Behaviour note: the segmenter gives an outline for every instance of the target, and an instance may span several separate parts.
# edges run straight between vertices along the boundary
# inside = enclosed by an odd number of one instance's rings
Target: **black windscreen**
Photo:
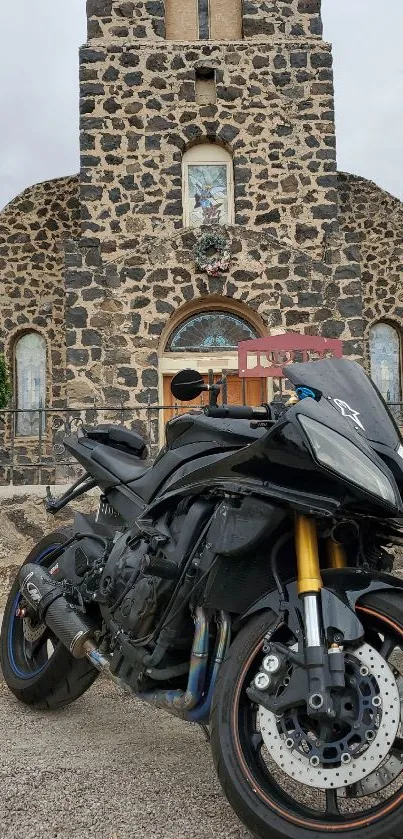
[[[304,386],[320,392],[330,405],[341,415],[351,420],[359,432],[372,442],[378,442],[396,449],[400,442],[400,435],[394,420],[377,388],[358,363],[344,359],[333,358],[320,361],[289,365],[283,371],[295,387]]]

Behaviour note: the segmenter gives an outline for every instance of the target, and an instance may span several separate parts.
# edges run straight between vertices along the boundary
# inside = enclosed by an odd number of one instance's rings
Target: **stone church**
[[[24,191],[0,213],[1,346],[12,372],[15,402],[21,410],[38,406],[40,398],[49,407],[105,405],[130,407],[133,425],[143,428],[145,406],[170,405],[169,383],[175,372],[185,366],[228,372],[228,401],[260,402],[267,383],[250,378],[243,393],[237,370],[238,341],[289,331],[342,339],[345,355],[365,364],[390,402],[401,402],[401,329],[403,322],[403,212],[401,202],[364,178],[337,171],[331,46],[322,37],[321,0],[87,0],[88,38],[80,53],[80,174],[38,184]],[[22,412],[17,419],[15,446],[38,434],[38,420]],[[152,434],[156,444],[170,411],[162,412]]]

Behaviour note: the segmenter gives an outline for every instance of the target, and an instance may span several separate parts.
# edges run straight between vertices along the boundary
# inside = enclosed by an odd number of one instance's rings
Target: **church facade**
[[[401,402],[401,329],[403,322],[403,212],[401,202],[365,179],[337,171],[332,58],[331,46],[323,40],[319,0],[126,0],[87,0],[88,40],[80,52],[80,175],[34,186],[10,203],[0,216],[1,342],[13,376],[16,403],[23,409],[42,401],[50,406],[123,405],[132,409],[132,421],[142,430],[145,406],[169,404],[169,379],[182,366],[228,373],[230,400],[240,401],[236,348],[240,340],[288,331],[342,339],[345,355],[366,365],[390,402]],[[38,432],[22,413],[17,426],[16,445]],[[261,401],[265,383],[250,381],[245,401]],[[161,435],[162,420],[152,429],[155,443]]]

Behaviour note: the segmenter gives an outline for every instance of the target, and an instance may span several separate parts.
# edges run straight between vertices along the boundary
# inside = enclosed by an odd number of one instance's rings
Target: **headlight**
[[[309,417],[299,414],[298,418],[313,448],[316,457],[319,462],[352,483],[362,488],[371,494],[379,497],[390,504],[397,506],[396,494],[393,486],[387,477],[363,452],[345,437]]]

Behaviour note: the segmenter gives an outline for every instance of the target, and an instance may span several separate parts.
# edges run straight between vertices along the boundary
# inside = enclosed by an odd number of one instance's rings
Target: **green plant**
[[[0,353],[0,408],[5,408],[8,404],[12,395],[12,389],[8,370],[4,355]]]

